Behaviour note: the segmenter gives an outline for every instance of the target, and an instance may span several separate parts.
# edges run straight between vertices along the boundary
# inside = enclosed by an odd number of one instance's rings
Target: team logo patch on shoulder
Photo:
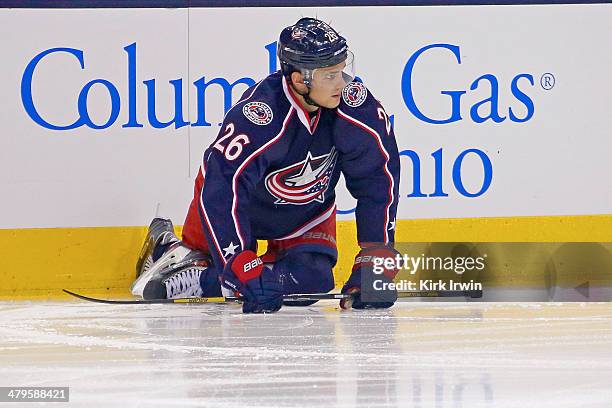
[[[352,82],[343,89],[342,94],[343,99],[346,104],[352,107],[357,107],[363,104],[367,97],[367,89],[362,83],[358,82]]]
[[[270,107],[266,103],[262,102],[250,102],[245,104],[243,108],[243,113],[247,119],[257,125],[267,125],[272,122],[273,117],[273,113]]]

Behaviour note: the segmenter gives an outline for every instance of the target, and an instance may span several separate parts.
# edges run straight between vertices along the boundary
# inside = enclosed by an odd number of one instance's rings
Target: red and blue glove
[[[352,308],[356,309],[387,308],[391,307],[397,299],[397,290],[388,288],[387,284],[391,283],[397,274],[398,270],[395,263],[391,268],[384,265],[384,262],[378,260],[376,265],[375,258],[384,260],[390,258],[395,260],[397,255],[401,255],[393,247],[387,246],[371,246],[362,249],[356,257],[349,279],[343,287],[341,292],[347,294],[352,294],[351,298],[341,300],[340,305],[342,309],[348,309]],[[385,290],[377,290],[383,288]]]
[[[222,285],[234,291],[241,293],[244,298],[243,305],[243,313],[270,313],[278,311],[281,308],[283,300],[283,293],[278,272],[274,272],[271,268],[265,268],[261,259],[253,251],[247,250],[239,253],[232,257],[225,267],[220,277]]]

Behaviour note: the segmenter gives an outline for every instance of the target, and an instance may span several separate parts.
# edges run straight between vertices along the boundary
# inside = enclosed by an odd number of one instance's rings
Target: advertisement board
[[[520,6],[299,8],[163,9],[37,10],[0,9],[3,33],[0,93],[3,206],[0,228],[108,226],[146,225],[156,213],[182,223],[192,194],[192,186],[203,151],[217,136],[223,116],[244,90],[278,68],[275,52],[279,29],[308,14],[331,22],[347,39],[356,56],[357,75],[386,108],[394,127],[403,162],[398,219],[610,214],[612,207],[612,185],[608,155],[612,145],[609,120],[611,83],[601,77],[612,70],[610,8],[604,5],[560,6]],[[353,219],[354,199],[342,188],[337,197],[342,219]],[[567,29],[579,23],[580,30]]]

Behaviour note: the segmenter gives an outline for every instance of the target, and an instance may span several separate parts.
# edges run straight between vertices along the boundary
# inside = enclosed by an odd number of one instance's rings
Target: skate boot
[[[179,240],[174,233],[173,225],[170,219],[155,218],[151,221],[148,232],[136,265],[136,278],[138,278],[148,270],[161,256],[165,252],[169,245]]]
[[[207,282],[209,274],[214,275],[207,270],[210,263],[210,257],[202,252],[188,248],[174,235],[171,221],[157,218],[152,221],[137,264],[137,278],[131,286],[131,294],[146,299],[156,299],[190,297],[197,297],[202,296],[203,292],[199,282],[203,273],[207,273],[202,279]],[[212,286],[213,293],[217,293]]]
[[[147,299],[171,299],[193,297],[214,297],[221,296],[221,289],[217,274],[214,269],[210,267],[210,258],[202,252],[187,248],[179,241],[170,246],[167,252],[132,284],[132,294]]]
[[[202,297],[203,291],[200,285],[200,278],[202,274],[207,272],[207,266],[196,261],[191,264],[178,269],[170,267],[165,270],[155,274],[151,275],[151,279],[148,280],[144,286],[142,294],[143,299],[169,299],[193,297]]]

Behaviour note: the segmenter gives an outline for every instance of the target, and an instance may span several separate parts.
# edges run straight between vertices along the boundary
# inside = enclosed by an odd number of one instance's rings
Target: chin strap
[[[318,104],[313,100],[309,97],[309,92],[305,94],[301,94],[304,98],[305,102],[310,105],[313,106],[320,108],[324,108],[322,106]]]
[[[320,105],[310,98],[309,94],[310,90],[306,93],[304,94],[299,92],[293,85],[290,78],[287,79],[289,79],[289,83],[294,91],[298,94],[303,97],[306,103],[312,106],[314,106],[318,108],[322,108],[324,107]]]

